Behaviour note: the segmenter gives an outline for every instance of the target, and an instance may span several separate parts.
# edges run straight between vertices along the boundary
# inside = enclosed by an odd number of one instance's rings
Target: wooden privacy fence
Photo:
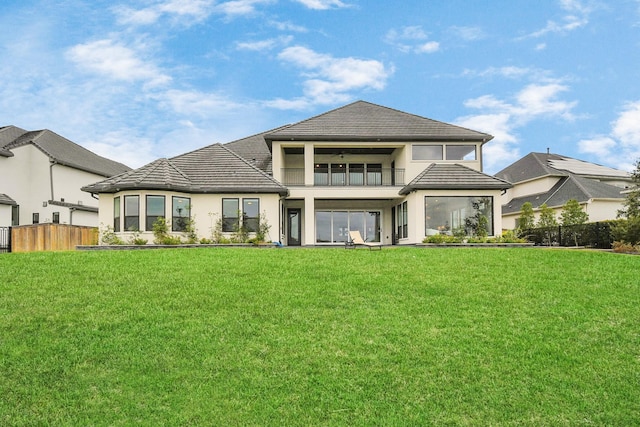
[[[53,224],[47,223],[12,227],[12,236],[11,241],[12,245],[11,252],[56,251],[75,250],[76,246],[81,245],[96,245],[98,241],[98,227],[77,226],[62,224]]]

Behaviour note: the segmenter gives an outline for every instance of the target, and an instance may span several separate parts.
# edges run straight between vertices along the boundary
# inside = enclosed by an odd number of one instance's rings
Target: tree
[[[568,228],[568,234],[572,236],[576,247],[578,245],[578,239],[581,230],[579,226],[586,223],[589,218],[588,214],[583,210],[578,201],[574,199],[569,199],[562,208],[561,217],[561,225]]]
[[[535,215],[534,213],[532,204],[529,202],[525,202],[521,208],[521,214],[518,220],[518,228],[521,230],[529,230],[534,228],[535,219]]]
[[[552,238],[553,228],[558,225],[555,214],[554,210],[546,205],[546,203],[540,206],[540,216],[538,221],[535,227],[545,229],[545,233],[547,237],[547,241],[548,245],[551,245],[553,239]]]
[[[640,218],[640,159],[635,164],[635,170],[631,174],[632,179],[634,186],[627,194],[623,203],[624,208],[618,211],[618,217],[630,219],[636,219]]]
[[[612,227],[612,233],[615,240],[625,242],[634,245],[640,244],[640,159],[635,162],[635,169],[631,174],[632,179],[634,186],[627,194],[623,203],[624,208],[618,211],[618,218],[622,218]]]

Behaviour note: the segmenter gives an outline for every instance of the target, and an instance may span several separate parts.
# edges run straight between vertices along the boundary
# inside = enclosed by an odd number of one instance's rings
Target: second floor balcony
[[[316,164],[313,173],[313,186],[405,186],[405,173],[404,169],[392,168],[383,168],[378,165],[350,165],[342,164],[338,165],[320,164]],[[305,183],[305,168],[283,168],[282,172],[283,184],[289,186],[300,186],[309,185]]]

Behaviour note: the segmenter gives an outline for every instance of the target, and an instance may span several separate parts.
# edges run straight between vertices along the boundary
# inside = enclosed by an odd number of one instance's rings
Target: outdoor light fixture
[[[49,204],[45,201],[43,201],[42,204],[43,207],[47,207],[48,205]]]

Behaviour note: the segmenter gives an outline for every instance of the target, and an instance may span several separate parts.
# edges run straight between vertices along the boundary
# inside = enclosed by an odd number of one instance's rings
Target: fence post
[[[562,227],[561,225],[558,225],[558,246],[562,247],[563,246],[563,242]]]

